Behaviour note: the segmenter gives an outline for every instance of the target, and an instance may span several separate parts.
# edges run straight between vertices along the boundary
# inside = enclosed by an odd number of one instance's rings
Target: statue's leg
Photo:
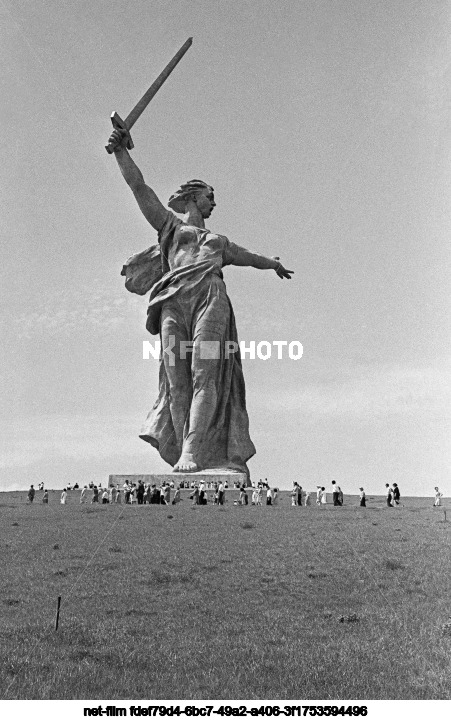
[[[185,351],[182,343],[189,340],[186,326],[183,314],[176,300],[164,303],[161,319],[161,330],[162,348],[169,351],[163,353],[163,361],[169,385],[170,394],[169,405],[178,448],[182,449],[184,434],[184,427],[189,415],[192,394],[191,375],[191,364],[190,353]]]
[[[193,349],[191,369],[192,387],[192,395],[189,419],[189,428],[184,440],[181,456],[176,466],[177,470],[197,470],[197,460],[202,445],[208,441],[208,436],[211,431],[218,405],[222,369],[224,361],[225,334],[229,324],[230,316],[229,304],[222,281],[215,277],[211,281],[207,298],[196,310],[193,316]]]

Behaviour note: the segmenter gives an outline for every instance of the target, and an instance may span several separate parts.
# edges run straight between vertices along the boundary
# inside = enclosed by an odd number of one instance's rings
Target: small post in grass
[[[58,630],[59,620],[60,610],[61,600],[61,596],[58,596],[57,609],[56,617],[55,630],[56,631]]]

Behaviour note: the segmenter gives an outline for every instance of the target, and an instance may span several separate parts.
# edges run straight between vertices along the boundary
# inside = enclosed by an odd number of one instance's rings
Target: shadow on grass
[[[405,566],[400,562],[396,560],[394,560],[388,559],[390,560],[386,560],[385,565],[387,569],[392,570],[400,570],[405,568]]]

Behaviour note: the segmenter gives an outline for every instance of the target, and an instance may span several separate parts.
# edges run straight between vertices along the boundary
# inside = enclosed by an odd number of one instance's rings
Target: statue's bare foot
[[[194,460],[193,454],[186,452],[182,452],[182,454],[178,461],[175,465],[173,469],[176,472],[194,472],[198,471],[198,466]]]

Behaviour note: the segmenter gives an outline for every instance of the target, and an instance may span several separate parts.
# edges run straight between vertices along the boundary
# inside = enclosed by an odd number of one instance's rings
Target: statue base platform
[[[190,488],[193,484],[198,484],[203,481],[207,485],[223,483],[230,489],[244,484],[247,488],[251,485],[246,473],[225,469],[207,469],[193,473],[183,472],[154,473],[150,474],[113,474],[109,475],[109,486],[117,485],[121,488],[127,479],[131,483],[137,483],[141,481],[145,484],[155,484],[159,486],[164,482],[185,488]]]

